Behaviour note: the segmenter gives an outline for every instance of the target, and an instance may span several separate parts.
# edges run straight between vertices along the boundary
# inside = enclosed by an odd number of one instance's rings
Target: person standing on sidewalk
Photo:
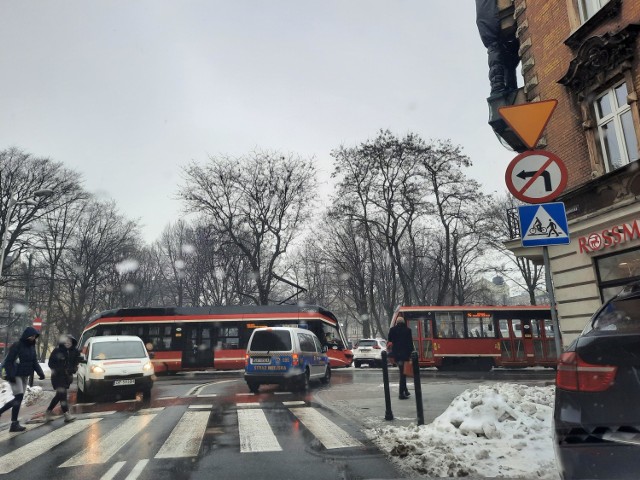
[[[73,376],[77,371],[79,360],[79,352],[77,348],[77,341],[72,335],[63,335],[60,339],[59,345],[52,351],[48,361],[48,365],[51,370],[51,383],[56,393],[45,413],[45,423],[54,419],[53,410],[59,401],[66,422],[72,422],[75,418],[69,411],[67,396],[69,387],[73,381]]]
[[[403,317],[397,317],[395,325],[389,331],[388,336],[388,340],[391,344],[391,353],[399,369],[400,376],[399,385],[399,399],[403,400],[409,398],[410,394],[407,388],[406,381],[406,376],[404,373],[404,363],[411,360],[411,354],[414,349],[411,329],[407,326]]]
[[[35,346],[36,340],[39,336],[38,331],[32,327],[27,327],[24,331],[20,339],[11,346],[3,364],[7,380],[11,386],[14,398],[0,409],[0,415],[11,408],[12,410],[10,432],[20,432],[26,430],[25,426],[20,425],[18,418],[23,397],[28,384],[28,378],[36,372],[41,380],[44,380],[45,376],[38,362]]]

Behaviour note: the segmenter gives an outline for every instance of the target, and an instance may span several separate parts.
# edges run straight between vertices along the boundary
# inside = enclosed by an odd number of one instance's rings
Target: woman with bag
[[[6,380],[10,383],[14,397],[11,401],[5,404],[0,410],[0,415],[11,408],[12,410],[10,432],[20,432],[27,429],[19,423],[18,416],[25,390],[28,384],[28,378],[36,372],[41,380],[44,380],[45,376],[38,362],[35,346],[36,340],[39,335],[38,331],[32,327],[27,327],[24,331],[20,339],[11,346],[3,364],[4,369],[6,373]]]
[[[407,326],[403,317],[398,317],[394,326],[389,331],[388,336],[388,340],[391,345],[391,355],[399,368],[400,377],[399,384],[399,399],[403,400],[409,398],[410,394],[407,388],[406,381],[406,374],[410,369],[405,370],[405,366],[410,367],[411,354],[414,348],[413,346],[412,333],[411,329]]]
[[[62,335],[60,339],[59,345],[53,350],[49,358],[48,365],[51,370],[51,383],[56,393],[45,413],[45,423],[54,419],[53,410],[59,401],[66,423],[71,422],[76,418],[69,413],[67,397],[68,390],[73,380],[73,376],[76,372],[78,367],[79,353],[77,349],[77,341],[72,335]]]

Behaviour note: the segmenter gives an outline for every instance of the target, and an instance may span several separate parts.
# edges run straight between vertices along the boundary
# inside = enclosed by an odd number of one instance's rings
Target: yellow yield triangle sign
[[[498,108],[498,112],[509,126],[522,140],[530,149],[534,149],[544,130],[553,112],[557,105],[558,101],[554,99],[539,102],[527,103],[511,106]]]

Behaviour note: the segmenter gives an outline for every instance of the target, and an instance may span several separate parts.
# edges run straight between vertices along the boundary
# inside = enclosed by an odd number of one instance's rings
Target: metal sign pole
[[[551,314],[554,331],[554,338],[556,353],[556,357],[559,358],[562,352],[561,348],[559,323],[557,314],[555,297],[554,292],[549,257],[547,246],[542,246],[545,271],[546,286],[549,297]]]

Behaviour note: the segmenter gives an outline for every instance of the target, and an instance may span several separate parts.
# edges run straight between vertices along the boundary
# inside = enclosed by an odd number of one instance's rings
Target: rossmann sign
[[[615,226],[583,236],[578,238],[579,250],[580,253],[591,253],[615,247],[620,244],[636,239],[640,238],[640,220],[636,220],[631,223],[627,223]]]

